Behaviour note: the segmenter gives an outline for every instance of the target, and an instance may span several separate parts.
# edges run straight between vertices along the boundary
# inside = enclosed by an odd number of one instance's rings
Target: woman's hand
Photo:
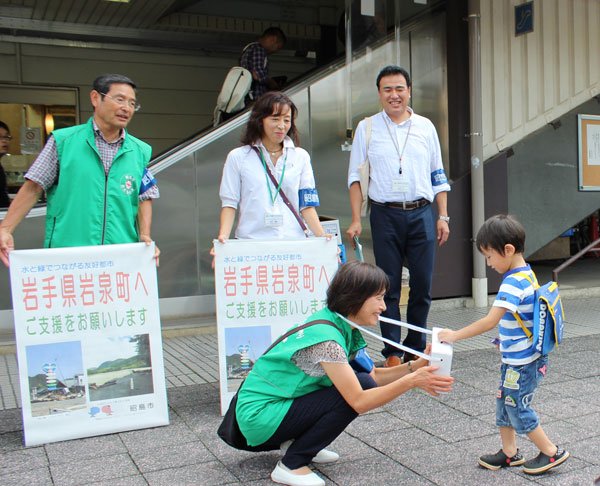
[[[441,393],[446,393],[452,391],[452,385],[454,382],[454,378],[450,376],[442,376],[432,373],[437,370],[438,366],[424,366],[410,375],[413,382],[413,386],[421,389],[433,396],[437,396]]]
[[[419,357],[419,358],[411,363],[411,365],[414,370],[422,368],[429,365],[429,361],[425,358]],[[429,355],[431,354],[431,344],[427,344],[427,345],[424,351],[424,354]]]
[[[209,253],[212,257],[211,267],[214,271],[215,265],[215,250],[214,246],[210,249]],[[227,237],[221,234],[219,234],[217,238],[218,241],[223,244],[227,241]]]

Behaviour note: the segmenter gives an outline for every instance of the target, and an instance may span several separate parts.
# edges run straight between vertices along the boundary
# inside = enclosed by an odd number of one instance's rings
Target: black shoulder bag
[[[231,400],[229,407],[223,418],[223,420],[218,429],[217,433],[222,440],[232,447],[241,450],[257,452],[271,450],[273,447],[249,446],[239,427],[236,417],[236,407],[239,390],[243,385],[243,381],[237,392]],[[326,324],[338,328],[331,321],[323,320],[315,320],[296,327],[290,330],[277,339],[263,354],[263,355],[270,351],[275,346],[296,332],[316,324]]]

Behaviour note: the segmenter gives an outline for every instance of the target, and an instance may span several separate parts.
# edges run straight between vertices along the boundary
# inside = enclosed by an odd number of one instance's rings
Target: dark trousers
[[[289,469],[296,469],[308,465],[316,454],[327,446],[344,431],[347,426],[359,415],[348,405],[334,385],[295,399],[279,427],[271,438],[260,447],[270,447],[277,450],[283,442],[294,439],[281,461]],[[376,387],[376,383],[370,375],[364,372],[358,372],[356,375],[363,389],[368,389]]]
[[[389,276],[390,288],[384,299],[387,307],[383,315],[396,320],[401,320],[399,305],[400,301],[403,264],[410,270],[410,290],[407,309],[406,322],[425,328],[431,301],[431,287],[437,235],[431,205],[409,211],[396,208],[373,205],[371,207],[370,220],[373,242],[373,247],[376,264]],[[424,351],[426,343],[426,335],[409,329],[402,344],[418,351]],[[401,343],[401,327],[381,322],[382,336],[394,342]],[[385,343],[382,353],[385,358],[391,355],[401,356],[404,352]]]

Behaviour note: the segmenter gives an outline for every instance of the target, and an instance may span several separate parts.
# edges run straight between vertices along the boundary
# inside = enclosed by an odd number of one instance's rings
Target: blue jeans
[[[519,366],[502,363],[500,383],[496,403],[496,425],[500,427],[511,427],[519,434],[527,434],[539,426],[539,418],[537,414],[531,407],[535,392],[547,372],[548,356],[544,355],[531,363]]]

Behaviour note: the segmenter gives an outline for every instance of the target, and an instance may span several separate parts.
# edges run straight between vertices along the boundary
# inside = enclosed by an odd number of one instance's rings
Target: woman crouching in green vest
[[[389,285],[388,276],[379,268],[371,264],[354,261],[341,266],[327,291],[327,307],[313,314],[307,321],[325,320],[330,322],[316,324],[296,332],[273,347],[257,360],[239,391],[236,412],[239,427],[249,445],[263,451],[281,449],[284,455],[271,474],[272,481],[292,486],[314,486],[325,485],[324,480],[308,468],[309,463],[327,463],[336,461],[339,457],[336,453],[325,449],[358,415],[382,406],[411,389],[420,388],[432,395],[451,390],[453,378],[433,374],[437,367],[428,365],[428,361],[422,358],[415,361],[389,368],[376,368],[370,359],[362,367],[356,365],[356,353],[362,354],[366,343],[360,332],[349,325],[340,315],[361,326],[376,326],[381,313],[386,309],[384,297]]]

